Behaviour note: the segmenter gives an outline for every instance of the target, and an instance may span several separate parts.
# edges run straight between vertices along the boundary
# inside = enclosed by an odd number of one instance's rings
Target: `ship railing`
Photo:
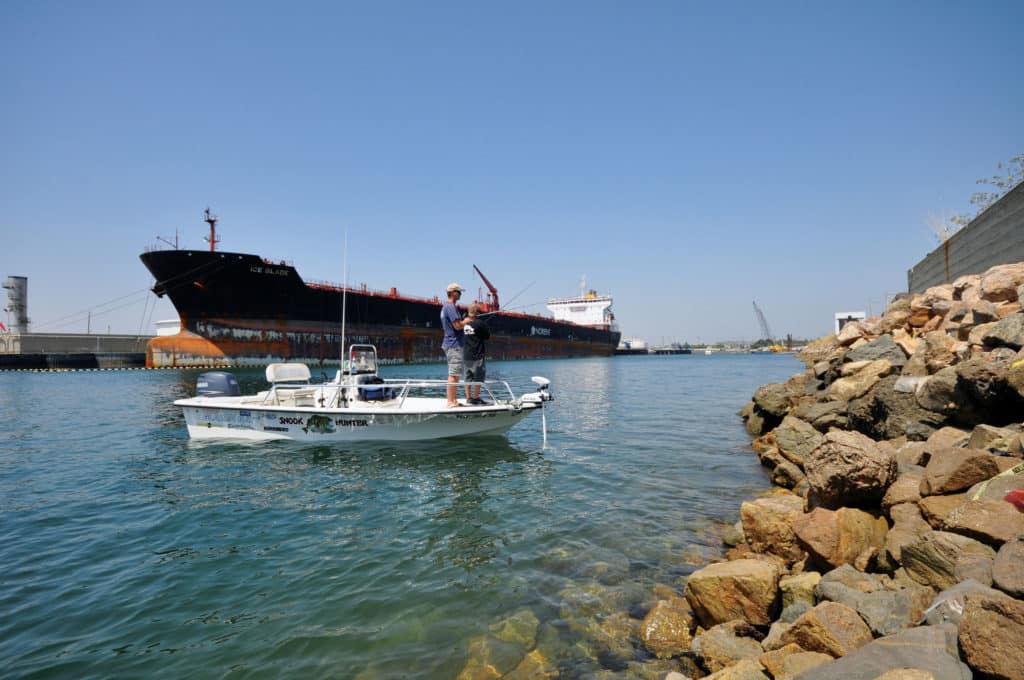
[[[465,381],[451,382],[442,380],[385,379],[381,386],[398,390],[395,398],[399,400],[399,409],[405,402],[406,398],[412,393],[435,392],[455,386],[456,390],[479,386],[481,395],[489,398],[492,403],[510,403],[515,401],[515,395],[507,381],[488,380],[484,381]]]

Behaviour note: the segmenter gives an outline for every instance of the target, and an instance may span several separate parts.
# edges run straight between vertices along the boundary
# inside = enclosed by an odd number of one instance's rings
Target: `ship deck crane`
[[[498,291],[477,266],[474,263],[473,267],[474,269],[488,289],[489,291],[487,304],[489,309],[485,311],[494,312],[500,310]]]

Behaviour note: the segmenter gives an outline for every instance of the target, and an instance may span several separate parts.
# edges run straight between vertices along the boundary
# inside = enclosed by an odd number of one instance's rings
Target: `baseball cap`
[[[454,291],[462,291],[466,290],[457,283],[453,282],[448,285],[446,291],[450,293]]]

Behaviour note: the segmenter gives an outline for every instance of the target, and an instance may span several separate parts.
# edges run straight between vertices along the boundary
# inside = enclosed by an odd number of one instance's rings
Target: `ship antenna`
[[[581,276],[580,285],[581,297],[585,296],[586,290],[586,276],[585,274]]]
[[[344,273],[342,303],[341,334],[340,355],[342,375],[345,371],[345,356],[346,352],[345,345],[345,333],[346,327],[347,305],[348,271],[348,253],[347,249],[348,233],[347,227],[345,231],[343,256],[344,260],[343,271]]]
[[[204,221],[210,225],[210,234],[204,239],[210,243],[210,251],[213,252],[216,250],[216,245],[219,241],[216,235],[215,227],[218,220],[217,216],[211,214],[209,207],[207,207],[204,213],[205,215]]]

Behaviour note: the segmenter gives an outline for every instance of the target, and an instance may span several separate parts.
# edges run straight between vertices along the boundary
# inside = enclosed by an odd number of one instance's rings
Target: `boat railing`
[[[395,398],[399,400],[399,408],[403,405],[410,393],[417,390],[434,391],[453,387],[457,390],[479,386],[482,395],[489,397],[492,403],[511,402],[515,400],[515,395],[507,381],[488,380],[484,381],[465,381],[451,382],[444,380],[384,379],[380,386],[399,390]]]

